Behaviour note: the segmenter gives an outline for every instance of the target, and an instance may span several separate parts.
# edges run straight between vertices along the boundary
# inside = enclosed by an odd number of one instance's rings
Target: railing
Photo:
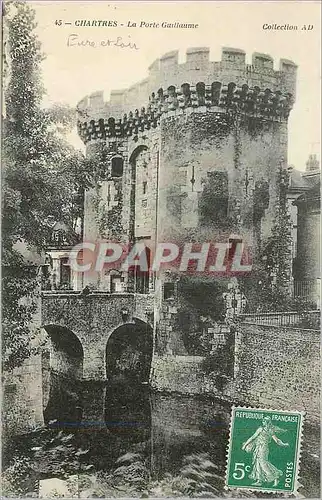
[[[45,296],[51,296],[68,295],[77,295],[81,294],[81,291],[74,290],[68,289],[62,289],[58,290],[54,289],[56,290],[42,290],[42,295]]]
[[[265,313],[261,312],[260,313],[242,314],[238,316],[239,321],[246,323],[250,323],[262,325],[283,326],[281,327],[308,325],[312,325],[318,328],[321,311],[317,310],[313,310],[302,313],[296,311],[274,312],[269,312]]]
[[[143,294],[133,291],[125,291],[115,292],[117,291],[112,292],[105,290],[91,290],[87,291],[79,290],[59,289],[61,290],[42,290],[42,295],[46,297],[47,296],[73,295],[77,296],[88,295],[93,295],[98,296],[96,295],[113,296],[131,296],[138,297],[138,301],[142,296],[142,300],[147,300],[147,298],[154,297],[154,292]]]
[[[294,281],[293,293],[293,297],[300,299],[305,303],[310,303],[319,304],[320,296],[320,279],[315,280],[299,281]]]

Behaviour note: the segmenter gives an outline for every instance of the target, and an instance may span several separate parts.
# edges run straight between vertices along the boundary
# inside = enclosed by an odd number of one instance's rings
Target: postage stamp
[[[292,494],[297,493],[300,461],[302,428],[304,417],[304,412],[274,410],[268,409],[241,407],[233,407],[232,411],[226,474],[226,489],[243,489],[272,492],[288,492]]]

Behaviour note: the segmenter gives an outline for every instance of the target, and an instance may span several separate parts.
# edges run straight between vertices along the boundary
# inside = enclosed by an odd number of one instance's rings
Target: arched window
[[[69,262],[69,257],[64,257],[60,258],[60,287],[70,289],[71,285],[71,270]]]
[[[221,88],[221,83],[219,82],[213,82],[211,85],[212,103],[215,105],[219,105]]]
[[[123,158],[119,156],[116,156],[112,158],[111,163],[111,176],[114,177],[122,177],[123,173]]]
[[[204,105],[205,103],[205,83],[203,82],[198,82],[196,86],[196,90],[198,99],[199,105]]]

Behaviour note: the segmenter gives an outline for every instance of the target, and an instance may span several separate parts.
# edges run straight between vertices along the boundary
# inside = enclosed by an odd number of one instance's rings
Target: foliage
[[[131,489],[135,488],[137,490],[142,491],[146,488],[146,484],[149,477],[149,472],[142,455],[138,453],[127,453],[121,457],[116,461],[117,467],[113,472],[113,481],[115,486],[120,487],[128,487]]]
[[[208,454],[204,453],[190,455],[184,457],[182,466],[176,476],[169,474],[162,480],[153,484],[151,490],[154,496],[176,496],[174,497],[183,496],[195,497],[214,498],[222,495],[223,485],[224,481],[223,476],[223,470],[210,460]]]
[[[48,477],[55,477],[69,480],[70,474],[81,473],[87,473],[92,470],[92,465],[86,463],[86,457],[89,450],[84,450],[78,447],[75,435],[65,433],[62,431],[43,429],[32,439],[37,442],[23,456],[21,452],[16,453],[9,465],[3,472],[4,484],[4,490],[7,496],[19,495],[24,497],[29,496],[38,491],[38,479]]]
[[[2,493],[6,498],[25,496],[27,492],[32,492],[36,491],[38,482],[35,475],[32,472],[32,462],[29,458],[22,456],[18,456],[13,459],[11,464],[2,474]]]
[[[225,314],[225,305],[223,297],[223,294],[226,289],[226,284],[219,281],[215,281],[211,278],[205,277],[183,276],[179,283],[179,290],[185,300],[202,316],[210,316],[215,321],[223,321]]]
[[[233,227],[233,220],[228,217],[228,178],[226,172],[210,172],[207,179],[202,179],[203,189],[199,200],[200,220],[201,226],[209,226],[210,224],[215,226],[227,229]]]
[[[100,471],[89,476],[80,477],[80,486],[83,498],[89,498],[98,497],[102,498],[119,497],[180,497],[184,496],[197,497],[217,497],[222,496],[224,478],[223,469],[212,462],[207,454],[195,454],[184,457],[181,468],[176,475],[167,473],[160,479],[156,480],[152,479],[144,458],[141,454],[128,452],[116,461],[116,468],[108,472]]]
[[[311,316],[307,311],[303,313],[302,313],[300,321],[296,326],[297,328],[310,329],[316,330],[320,331],[321,323],[320,319],[321,320],[320,316]]]
[[[208,333],[204,328],[202,330],[196,329],[189,330],[187,329],[183,331],[183,339],[184,345],[189,355],[203,356],[208,354],[212,347],[213,334]],[[182,322],[185,324],[185,321]]]
[[[280,166],[277,179],[277,186],[278,198],[276,204],[276,211],[271,236],[263,242],[258,256],[254,259],[252,276],[239,279],[240,286],[248,301],[248,312],[264,310],[265,312],[270,311],[292,310],[293,306],[293,301],[290,296],[289,289],[291,273],[291,229],[287,201],[287,192],[289,180],[289,174],[287,170]]]
[[[224,467],[213,462],[211,456],[207,453],[199,453],[183,456],[181,465],[177,472],[163,474],[157,479],[152,476],[150,468],[150,461],[143,451],[130,451],[120,456],[108,470],[95,470],[89,462],[91,459],[89,450],[78,449],[76,436],[61,432],[42,430],[38,436],[42,446],[32,446],[28,457],[16,456],[3,473],[3,489],[7,497],[14,496],[38,496],[38,482],[40,478],[56,477],[66,481],[66,491],[78,492],[81,498],[129,498],[138,497],[142,498],[181,497],[219,498],[233,496],[224,491]],[[139,448],[137,443],[132,450]],[[51,496],[55,496],[55,492],[51,491]],[[247,493],[243,496],[254,496]]]
[[[17,244],[23,243],[30,249],[34,248],[41,253],[49,240],[54,222],[59,221],[65,222],[68,227],[74,227],[78,218],[82,217],[84,190],[92,185],[96,166],[93,162],[84,159],[83,154],[72,147],[61,132],[69,130],[74,119],[75,111],[66,106],[54,105],[52,109],[46,110],[41,107],[44,91],[41,80],[40,65],[44,57],[40,49],[40,44],[34,32],[36,26],[34,10],[24,2],[10,2],[6,4],[5,19],[5,27],[7,31],[5,89],[5,114],[3,124],[3,141],[2,252],[4,270],[3,295],[3,334],[4,368],[9,369],[19,365],[30,352],[30,338],[33,330],[28,325],[37,306],[37,280],[36,269],[31,269],[17,249]]]
[[[21,364],[28,356],[31,350],[31,346],[30,341],[38,332],[30,329],[29,325],[33,316],[37,309],[37,299],[39,292],[35,267],[26,266],[21,256],[17,253],[13,251],[6,256],[6,266],[3,266],[2,273],[2,333],[3,351],[2,358],[4,369],[12,368]]]
[[[223,292],[227,290],[224,282],[216,281],[207,277],[182,276],[178,284],[178,291],[182,305],[182,309],[178,316],[178,327],[182,331],[184,344],[189,354],[196,355],[205,355],[211,350],[212,346],[213,334],[208,333],[208,328],[216,327],[219,323],[223,321],[225,316],[225,303],[223,297]]]
[[[82,492],[81,494],[82,498],[90,498],[97,497],[101,498],[120,497],[132,497],[143,496],[148,484],[149,478],[149,471],[142,454],[129,452],[117,459],[111,470],[107,471],[101,470],[93,472],[89,474],[80,474],[78,487]]]
[[[37,470],[48,474],[48,472],[59,477],[66,477],[70,473],[90,471],[93,466],[83,463],[83,459],[87,454],[89,450],[84,450],[78,447],[76,443],[74,434],[67,434],[62,431],[57,432],[53,431],[48,437],[44,437],[42,444],[31,449],[33,453],[33,467]]]
[[[68,105],[66,104],[54,103],[49,109],[45,109],[44,112],[46,118],[51,125],[51,128],[55,130],[59,133],[65,135],[73,130],[76,120],[76,110]]]

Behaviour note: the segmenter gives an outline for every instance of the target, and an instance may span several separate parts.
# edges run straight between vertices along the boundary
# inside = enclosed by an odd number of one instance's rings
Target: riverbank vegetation
[[[106,469],[101,469],[97,466],[94,449],[83,449],[78,447],[79,437],[75,434],[70,434],[47,429],[36,433],[33,438],[28,437],[29,449],[25,449],[24,453],[16,454],[12,460],[10,466],[4,471],[3,480],[3,494],[7,497],[38,497],[43,483],[49,478],[56,478],[58,484],[64,488],[65,494],[54,489],[48,493],[48,497],[109,498],[131,497],[138,498],[171,497],[232,498],[233,494],[224,491],[224,464],[218,465],[211,458],[211,454],[206,452],[198,452],[183,456],[180,465],[171,472],[152,472],[158,465],[151,463],[151,457],[147,452],[151,445],[149,441],[132,445],[127,453],[122,454]],[[251,493],[244,493],[244,497],[254,497]],[[108,439],[111,445],[113,440],[110,435]],[[105,439],[101,436],[107,446],[105,431]]]
[[[75,110],[65,105],[55,104],[49,109],[43,106],[45,91],[42,84],[41,65],[44,55],[39,41],[35,33],[36,23],[34,10],[24,2],[8,1],[4,7],[4,96],[3,119],[2,220],[2,263],[3,275],[2,294],[3,367],[9,370],[19,365],[30,355],[32,338],[38,333],[30,326],[37,307],[39,296],[39,271],[44,252],[50,238],[54,223],[58,221],[64,223],[73,230],[77,221],[83,217],[83,205],[84,189],[89,187],[95,174],[95,162],[85,159],[83,153],[75,149],[67,140],[67,134],[75,124]],[[31,261],[26,261],[26,255],[34,257]]]

